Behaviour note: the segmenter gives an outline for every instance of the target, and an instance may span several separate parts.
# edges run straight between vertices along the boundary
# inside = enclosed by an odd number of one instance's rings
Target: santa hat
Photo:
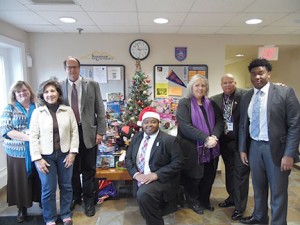
[[[143,120],[150,117],[153,118],[158,119],[160,122],[160,115],[156,112],[157,111],[149,106],[145,108],[140,112],[139,119],[137,122],[138,127],[139,126],[143,126],[142,125]]]

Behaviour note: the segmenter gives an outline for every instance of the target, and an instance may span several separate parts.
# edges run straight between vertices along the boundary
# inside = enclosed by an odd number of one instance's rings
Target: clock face
[[[150,52],[150,48],[147,42],[143,40],[139,39],[134,41],[133,41],[130,46],[129,49],[130,54],[134,59],[138,60],[143,60],[148,57],[148,56]]]

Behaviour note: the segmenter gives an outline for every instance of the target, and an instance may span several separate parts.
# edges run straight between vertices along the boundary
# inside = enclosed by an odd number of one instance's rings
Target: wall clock
[[[129,50],[131,57],[137,60],[143,60],[147,58],[149,56],[150,50],[149,44],[145,41],[141,39],[138,39],[134,41],[130,44]]]

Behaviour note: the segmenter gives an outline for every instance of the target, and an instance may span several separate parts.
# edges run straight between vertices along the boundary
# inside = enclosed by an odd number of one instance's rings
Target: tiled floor
[[[139,212],[135,199],[131,198],[122,198],[118,200],[107,200],[101,205],[96,205],[96,215],[93,217],[85,217],[82,206],[76,206],[73,217],[75,225],[145,225],[145,223]],[[184,225],[216,225],[241,224],[231,220],[231,215],[234,208],[228,208],[222,209],[217,206],[220,201],[224,200],[227,196],[224,184],[224,174],[218,174],[214,184],[211,198],[211,202],[215,207],[215,211],[211,212],[205,211],[204,215],[198,215],[189,209],[180,209],[175,213],[165,217],[165,224]],[[293,170],[290,177],[288,215],[288,225],[300,225],[300,170],[294,169]],[[2,191],[0,194],[0,216],[7,215],[15,215],[17,210],[15,207],[7,207],[6,200],[6,192]],[[248,205],[245,215],[251,215],[253,208],[253,191],[251,185],[250,189]],[[35,204],[32,208],[28,210],[29,214],[40,214],[41,212],[37,204]]]

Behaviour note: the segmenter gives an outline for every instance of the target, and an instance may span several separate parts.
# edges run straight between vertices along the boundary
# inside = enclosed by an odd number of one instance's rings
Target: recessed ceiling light
[[[76,19],[69,17],[61,17],[58,19],[62,22],[67,23],[75,23],[76,21]]]
[[[234,56],[239,57],[243,57],[245,55],[241,54],[237,54]]]
[[[244,23],[251,25],[259,24],[263,22],[262,21],[261,19],[250,19],[248,20]]]
[[[157,18],[153,20],[154,22],[160,24],[164,24],[169,22],[169,20],[164,18]]]

